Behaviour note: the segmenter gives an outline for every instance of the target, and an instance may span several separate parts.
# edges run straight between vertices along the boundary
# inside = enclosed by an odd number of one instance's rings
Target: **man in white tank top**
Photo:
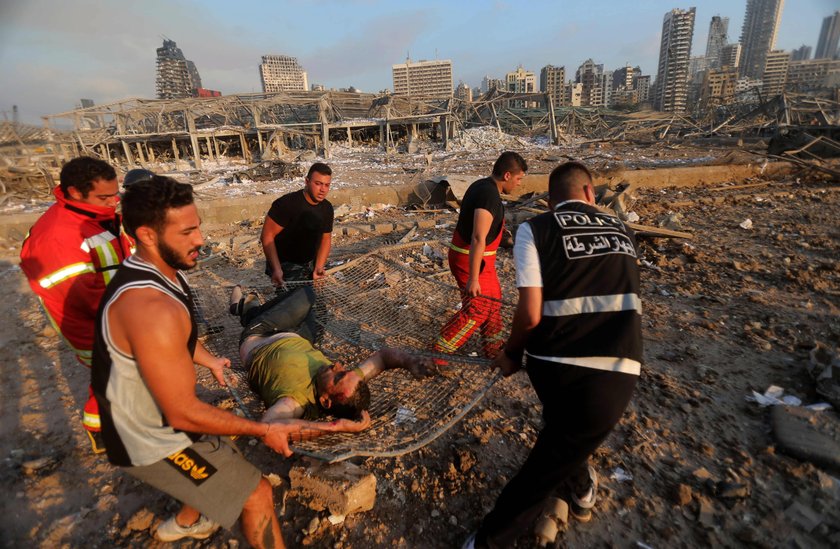
[[[229,359],[212,356],[198,341],[191,292],[181,271],[194,267],[203,241],[199,227],[200,221],[190,186],[159,176],[130,186],[123,199],[124,225],[137,244],[136,256],[122,266],[107,289],[98,314],[92,376],[93,390],[101,409],[104,441],[109,460],[131,475],[180,500],[185,506],[156,530],[160,541],[172,541],[185,537],[208,538],[220,525],[229,529],[240,516],[245,537],[254,547],[284,547],[274,507],[272,487],[224,435],[258,436],[267,446],[287,457],[292,454],[288,442],[293,438],[305,438],[337,426],[292,419],[268,423],[248,420],[199,400],[195,392],[196,376],[194,363],[209,369],[220,384],[225,385],[222,370],[230,365]]]

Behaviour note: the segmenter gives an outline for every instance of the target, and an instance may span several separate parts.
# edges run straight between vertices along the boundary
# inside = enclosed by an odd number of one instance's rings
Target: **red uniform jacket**
[[[106,286],[123,260],[132,253],[133,242],[121,229],[120,218],[112,208],[85,204],[66,199],[59,186],[53,189],[57,202],[46,211],[33,226],[23,244],[21,252],[21,268],[27,277],[30,285],[39,298],[52,324],[72,348],[81,362],[90,366],[96,313]]]

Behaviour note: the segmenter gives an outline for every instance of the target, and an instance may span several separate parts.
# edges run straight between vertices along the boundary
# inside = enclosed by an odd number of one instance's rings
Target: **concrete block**
[[[327,509],[334,515],[348,515],[373,509],[376,495],[376,479],[374,475],[349,462],[330,464],[316,462],[305,466],[294,466],[290,471],[292,493],[313,510],[320,511]]]
[[[372,226],[374,231],[379,234],[386,234],[394,231],[394,225],[391,221],[387,223],[377,223]]]
[[[418,229],[433,229],[436,224],[436,219],[417,219],[417,225]]]

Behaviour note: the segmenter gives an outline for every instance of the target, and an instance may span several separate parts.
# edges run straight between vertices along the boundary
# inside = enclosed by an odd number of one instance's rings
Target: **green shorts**
[[[236,522],[248,497],[254,492],[261,478],[261,472],[246,460],[234,443],[227,437],[208,435],[189,447],[150,465],[122,468],[126,473],[194,508],[226,529],[231,528]]]

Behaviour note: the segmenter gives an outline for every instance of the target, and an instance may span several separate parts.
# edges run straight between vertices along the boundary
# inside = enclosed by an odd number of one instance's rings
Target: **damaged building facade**
[[[271,93],[289,91],[308,91],[308,74],[298,62],[297,58],[284,55],[264,55],[259,68],[262,87],[264,93]]]
[[[156,91],[158,99],[178,99],[196,96],[195,90],[202,88],[201,78],[195,65],[192,61],[186,59],[182,51],[173,40],[164,39],[163,46],[157,49],[156,67],[157,71],[156,80]]]
[[[431,61],[423,60],[416,62],[407,59],[405,63],[392,65],[392,72],[394,95],[411,95],[421,97],[450,97],[453,93],[453,87],[452,64],[451,60],[435,60]]]

